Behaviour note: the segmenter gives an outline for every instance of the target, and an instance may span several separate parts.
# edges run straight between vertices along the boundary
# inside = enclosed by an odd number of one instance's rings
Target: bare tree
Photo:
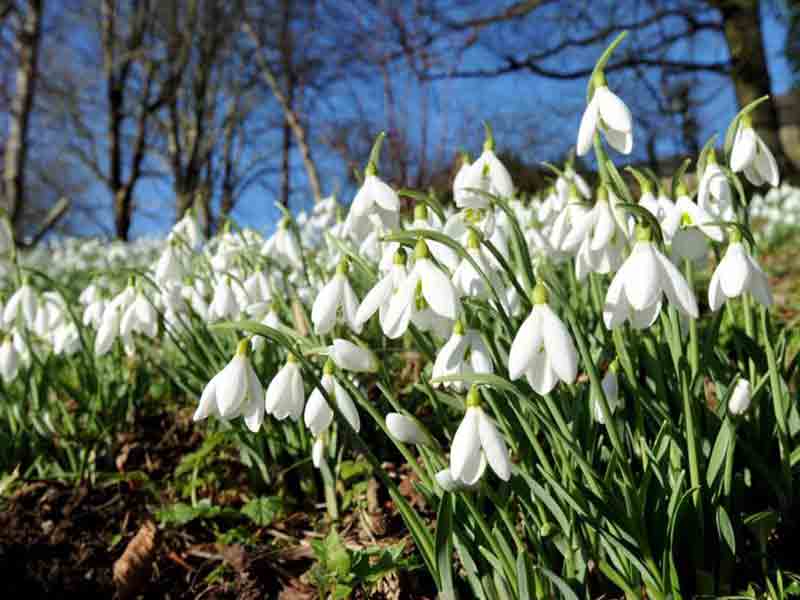
[[[25,197],[25,181],[29,150],[29,127],[38,77],[38,57],[41,33],[43,4],[42,0],[27,0],[25,6],[19,8],[19,24],[14,48],[17,60],[15,91],[11,102],[9,131],[5,146],[5,157],[3,175],[4,198],[13,227],[18,230],[19,222]]]

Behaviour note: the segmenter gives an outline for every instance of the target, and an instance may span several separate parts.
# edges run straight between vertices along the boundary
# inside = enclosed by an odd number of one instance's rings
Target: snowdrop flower
[[[672,212],[665,217],[663,224],[664,231],[671,240],[671,250],[676,259],[697,261],[706,257],[709,247],[708,238],[721,243],[725,237],[719,226],[709,224],[715,220],[706,210],[696,203],[692,202],[684,185],[680,184],[678,188],[678,198]]]
[[[124,313],[126,312],[136,299],[135,285],[131,281],[128,286],[111,300],[106,307],[95,339],[95,355],[100,356],[108,352],[116,338],[120,336],[120,324]]]
[[[641,329],[648,327],[656,320],[661,307],[662,294],[684,314],[693,318],[698,318],[698,309],[693,292],[684,278],[678,270],[651,242],[652,233],[649,227],[638,225],[636,231],[636,242],[630,255],[613,278],[606,295],[603,311],[603,319],[607,328],[613,329],[621,325],[626,320],[630,320],[634,328]]]
[[[243,415],[247,428],[254,432],[258,432],[262,424],[264,415],[263,389],[249,358],[249,340],[244,340],[239,342],[235,356],[222,371],[213,377],[203,390],[199,405],[193,417],[194,422],[212,415],[227,421]]]
[[[399,413],[392,412],[386,415],[385,422],[391,436],[401,443],[417,445],[426,445],[429,441],[428,437],[419,425],[415,419]]]
[[[153,338],[156,336],[158,328],[158,316],[156,310],[140,290],[136,295],[135,299],[123,313],[120,323],[120,334],[123,338],[127,338],[133,333],[140,333],[148,337]]]
[[[431,261],[428,248],[424,240],[420,240],[415,247],[415,265],[390,302],[384,325],[384,333],[391,339],[396,339],[404,334],[412,320],[419,326],[424,329],[433,327],[436,317],[452,321],[456,319],[460,308],[456,291],[448,277]]]
[[[570,252],[576,250],[575,265],[577,280],[582,281],[591,272],[606,274],[618,269],[622,262],[622,251],[627,235],[625,229],[620,225],[621,217],[615,214],[617,208],[609,203],[609,192],[605,186],[601,186],[597,193],[597,201],[592,209],[581,215],[573,222],[573,226],[563,241],[562,249]]]
[[[473,386],[468,393],[466,400],[466,413],[453,438],[450,455],[450,472],[453,479],[468,485],[476,483],[483,473],[486,462],[499,478],[506,482],[510,479],[511,464],[508,449],[494,422],[485,413],[481,407],[480,396],[477,387]]]
[[[355,432],[360,432],[360,419],[355,404],[343,386],[333,376],[333,365],[329,360],[324,367],[321,382],[325,391],[334,401],[337,407]],[[309,397],[304,413],[304,422],[314,436],[318,436],[329,427],[333,420],[334,413],[319,388],[315,388]]]
[[[288,222],[288,218],[284,218],[280,222],[276,230],[264,244],[261,251],[262,254],[277,260],[281,264],[298,269],[302,267],[302,252],[294,232],[289,229]]]
[[[175,246],[175,242],[169,241],[161,255],[155,268],[154,275],[154,280],[160,284],[168,282],[181,281],[185,275],[185,270],[182,259]]]
[[[39,309],[39,302],[37,298],[36,293],[30,284],[24,282],[14,293],[9,299],[5,306],[3,313],[3,324],[7,328],[14,324],[19,316],[22,317],[24,323],[29,329],[33,328],[37,312]]]
[[[13,342],[12,336],[5,336],[0,346],[0,375],[5,383],[9,383],[16,378],[20,365],[20,356]]]
[[[571,185],[575,186],[579,194],[583,199],[588,200],[591,198],[591,191],[588,185],[581,175],[575,172],[573,168],[568,165],[562,174],[556,179],[555,186],[555,191],[559,199],[559,204],[561,208],[569,201],[571,190]]]
[[[718,310],[727,299],[739,297],[746,292],[750,292],[763,306],[770,306],[773,301],[767,276],[755,260],[747,251],[741,241],[741,233],[735,228],[731,233],[731,241],[725,254],[713,274],[709,286],[709,306],[714,311]]]
[[[238,318],[241,310],[231,286],[231,278],[226,276],[220,278],[215,287],[212,301],[208,308],[208,315],[210,320],[214,321],[228,318],[233,319]]]
[[[577,143],[577,156],[583,156],[588,153],[592,146],[595,133],[599,128],[605,135],[607,142],[616,150],[624,154],[629,154],[632,149],[633,141],[631,113],[623,101],[616,95],[608,89],[605,78],[602,72],[597,74],[595,82],[594,93],[582,117],[580,124]]]
[[[455,201],[457,208],[464,208],[483,209],[489,206],[489,198],[486,194],[507,198],[512,198],[514,189],[510,174],[494,152],[495,145],[491,129],[487,123],[486,127],[487,135],[482,155],[470,166],[457,189],[454,183]]]
[[[490,265],[489,257],[481,246],[480,239],[475,231],[471,230],[468,237],[466,252],[479,267],[481,274],[466,257],[461,260],[452,277],[452,283],[459,295],[487,299],[493,295],[486,280],[487,278],[494,290],[500,290],[502,287],[494,267]]]
[[[188,209],[180,221],[179,221],[172,227],[172,233],[181,237],[192,248],[196,248],[202,243],[204,236],[201,228],[196,218],[192,209]]]
[[[618,376],[617,378],[618,364],[616,358],[610,365],[601,383],[601,386],[607,402],[609,410],[612,415],[618,410],[624,407],[624,399],[619,395]],[[595,420],[598,424],[605,425],[605,420],[600,401],[598,398],[593,398],[593,413]]]
[[[509,376],[513,381],[525,375],[532,388],[540,395],[548,394],[560,380],[570,384],[577,378],[577,353],[568,329],[548,305],[548,292],[540,282],[535,287],[532,293],[533,308],[514,338],[509,354]]]
[[[367,349],[357,345],[347,340],[338,338],[333,340],[333,345],[328,347],[328,355],[335,365],[341,369],[353,372],[371,373],[377,371],[378,362],[374,353]]]
[[[716,154],[713,148],[708,155],[705,167],[699,183],[697,201],[699,206],[713,216],[714,220],[733,220],[732,194],[730,184],[725,174],[717,163]]]
[[[265,406],[267,414],[274,415],[279,421],[289,417],[296,421],[302,416],[305,400],[305,393],[300,368],[295,357],[290,354],[285,364],[274,377],[267,388],[265,395]]]
[[[324,335],[332,331],[340,311],[351,330],[355,333],[361,332],[362,324],[356,320],[356,312],[358,308],[358,300],[350,284],[347,274],[349,263],[346,258],[340,261],[335,274],[320,292],[313,304],[311,318],[317,335]]]
[[[550,230],[549,241],[551,246],[556,250],[563,253],[573,253],[577,247],[577,244],[570,249],[566,244],[567,238],[571,230],[577,223],[582,221],[590,211],[590,207],[581,198],[575,185],[571,185],[570,202],[559,213],[555,219]]]
[[[748,409],[751,403],[751,383],[746,379],[740,378],[737,382],[731,395],[728,401],[728,410],[732,415],[739,416],[743,415]]]
[[[396,193],[391,187],[378,177],[376,165],[370,162],[366,168],[364,181],[354,199],[350,210],[357,217],[363,217],[381,209],[391,213],[397,213],[400,208],[400,200]]]
[[[385,319],[393,296],[400,288],[407,277],[406,266],[406,255],[404,250],[400,249],[395,252],[393,266],[386,275],[378,281],[375,285],[366,295],[356,311],[355,323],[360,327],[369,320],[376,311],[379,313],[379,318],[383,332],[387,331]]]
[[[456,206],[460,207],[469,202],[468,196],[472,194],[467,190],[472,162],[469,155],[465,152],[461,154],[462,163],[454,178],[453,185],[453,196]]]
[[[767,183],[773,187],[779,186],[779,174],[777,164],[770,150],[753,128],[751,118],[749,114],[740,118],[731,151],[730,162],[731,170],[736,173],[743,172],[746,178],[755,186],[760,186]]]
[[[494,372],[491,356],[486,345],[478,332],[474,330],[465,330],[463,323],[458,319],[453,328],[453,332],[450,338],[442,347],[437,355],[432,371],[432,378],[436,379],[445,376],[475,373],[490,374]],[[464,383],[459,381],[451,381],[434,384],[450,387],[460,392],[464,390]]]
[[[107,301],[103,297],[99,297],[88,304],[85,309],[82,318],[83,325],[89,327],[98,328],[100,324],[107,305]]]

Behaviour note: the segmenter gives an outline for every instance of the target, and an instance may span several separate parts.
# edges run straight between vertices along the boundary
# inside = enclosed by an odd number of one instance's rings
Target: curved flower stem
[[[699,350],[697,324],[695,319],[689,318],[689,345],[687,354],[692,380],[696,376],[699,370]],[[686,260],[685,265],[685,274],[688,285],[690,289],[694,289],[694,270],[692,260]]]

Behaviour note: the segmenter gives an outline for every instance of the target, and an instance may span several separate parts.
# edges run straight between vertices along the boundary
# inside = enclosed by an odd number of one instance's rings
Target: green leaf
[[[728,547],[732,555],[736,556],[736,543],[734,531],[729,517],[724,507],[721,505],[717,507],[716,519],[716,523],[718,531]]]
[[[516,564],[516,571],[518,587],[518,594],[519,598],[523,599],[532,598],[529,579],[529,563],[528,554],[523,551],[518,552]]]
[[[723,422],[717,435],[711,454],[706,473],[706,481],[708,486],[712,487],[716,478],[720,471],[725,461],[727,450],[731,440],[732,428],[730,421],[726,418]]]
[[[587,85],[587,103],[590,102],[594,92],[594,82],[596,74],[604,70],[613,52],[622,42],[628,34],[627,30],[620,33],[605,50],[598,60],[589,78],[589,81]]]
[[[686,158],[678,169],[673,176],[671,186],[671,195],[673,200],[677,200],[677,189],[690,165],[693,159],[690,158]]]
[[[242,509],[242,513],[260,527],[265,527],[271,524],[280,512],[283,506],[283,502],[281,498],[274,496],[268,497],[260,497],[250,500]]]
[[[444,600],[452,600],[456,598],[453,580],[453,537],[452,533],[453,525],[452,521],[453,499],[451,494],[445,492],[440,502],[437,516],[435,542],[435,550],[437,565],[440,597]]]

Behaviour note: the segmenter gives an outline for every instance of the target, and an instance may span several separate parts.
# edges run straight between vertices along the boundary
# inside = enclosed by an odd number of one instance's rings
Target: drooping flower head
[[[616,150],[624,154],[629,154],[633,146],[632,121],[631,113],[623,101],[608,88],[604,74],[600,71],[595,75],[594,86],[594,92],[580,122],[577,144],[577,156],[584,156],[591,149],[596,131],[602,131],[608,143]]]

